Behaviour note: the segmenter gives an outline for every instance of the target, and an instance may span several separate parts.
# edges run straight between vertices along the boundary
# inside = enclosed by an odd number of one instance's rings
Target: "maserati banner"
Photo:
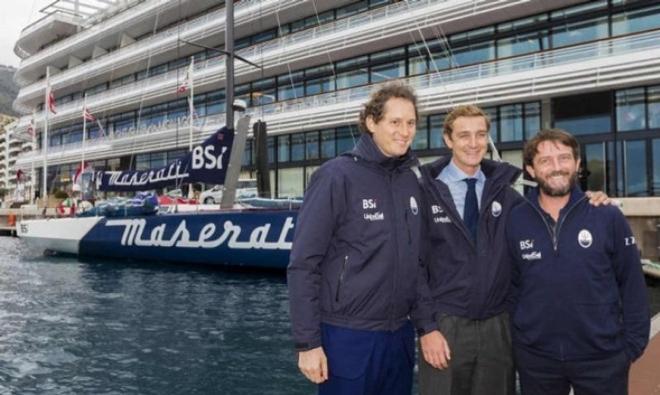
[[[163,167],[141,171],[99,172],[96,175],[97,190],[104,191],[142,191],[197,182],[212,184],[223,184],[225,179],[226,171],[229,162],[233,140],[233,133],[227,133],[225,127],[223,127],[198,146],[194,147],[192,151],[182,158],[176,160]]]

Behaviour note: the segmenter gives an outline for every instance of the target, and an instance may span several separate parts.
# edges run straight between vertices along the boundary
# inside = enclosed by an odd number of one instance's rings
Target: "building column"
[[[551,128],[552,124],[552,117],[551,98],[543,98],[541,101],[541,129],[547,129]]]

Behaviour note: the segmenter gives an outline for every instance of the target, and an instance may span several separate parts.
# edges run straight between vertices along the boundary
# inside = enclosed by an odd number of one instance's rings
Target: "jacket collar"
[[[503,183],[508,185],[512,184],[517,180],[521,173],[522,170],[506,162],[499,162],[487,159],[483,159],[480,165],[481,170],[484,174],[488,183],[493,185]],[[431,178],[435,179],[446,166],[448,166],[452,158],[450,154],[422,167],[428,171]]]
[[[569,200],[567,203],[560,211],[559,217],[561,218],[563,216],[567,209],[578,203],[583,200],[586,196],[576,183],[571,190]],[[539,187],[535,187],[530,190],[526,196],[528,201],[537,208],[543,212],[545,212],[540,205],[539,198]]]
[[[410,149],[403,156],[395,158],[388,157],[382,153],[369,133],[362,133],[354,149],[350,152],[347,155],[364,160],[364,161],[376,164],[388,169],[394,169],[402,166],[411,167],[417,163],[417,159]]]

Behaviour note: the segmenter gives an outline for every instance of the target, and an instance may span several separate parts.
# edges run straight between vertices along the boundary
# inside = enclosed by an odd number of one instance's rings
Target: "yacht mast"
[[[225,90],[226,102],[226,125],[228,132],[233,133],[234,129],[234,116],[233,112],[234,90],[234,7],[233,0],[225,0],[226,28],[225,39],[226,61],[226,86]]]

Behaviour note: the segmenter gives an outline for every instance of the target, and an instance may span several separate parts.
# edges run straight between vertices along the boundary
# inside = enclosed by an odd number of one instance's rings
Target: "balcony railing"
[[[370,26],[382,27],[381,21],[394,16],[400,17],[405,13],[421,10],[431,5],[446,3],[449,0],[418,0],[405,3],[397,3],[314,28],[285,36],[279,39],[240,50],[236,53],[255,62],[259,62],[265,59],[267,63],[279,63],[286,51],[288,56],[300,54],[303,47],[307,52],[323,50],[323,45],[312,45],[314,41],[323,39],[327,41],[336,40],[339,36],[350,37],[355,34],[350,30],[359,27],[364,29]],[[163,49],[164,44],[169,43],[175,48],[179,34],[196,33],[200,28],[206,35],[210,34],[204,23],[210,20],[216,20],[224,16],[224,9],[206,15],[188,23],[180,31],[172,29],[163,33],[171,38],[165,41],[161,35],[144,40],[141,52],[147,55]],[[181,76],[187,66],[109,91],[104,91],[97,93],[104,96],[103,102],[111,102],[126,93],[134,95],[148,87],[153,90],[155,84],[168,80],[175,84],[177,76]],[[213,82],[224,78],[224,57],[220,57],[196,64],[196,80],[200,71],[212,68]],[[42,81],[20,91],[15,106],[21,99],[25,100],[29,97],[38,98],[42,96],[45,82]],[[121,56],[115,55],[111,64],[107,65],[109,69],[125,61],[133,62],[137,59],[131,51]],[[68,108],[80,108],[83,100],[77,100],[60,107],[60,113],[66,114]],[[238,74],[249,71],[251,67],[238,62],[236,66]],[[52,85],[56,88],[58,81],[63,78],[59,75],[52,78]],[[95,62],[101,63],[107,55],[88,64],[93,69]],[[407,18],[414,19],[415,14],[409,14]],[[94,94],[90,94],[87,101],[92,100]],[[451,7],[465,6],[463,3]],[[83,70],[78,74],[84,74]]]
[[[592,84],[593,79],[605,84],[611,79],[626,77],[633,78],[635,71],[648,76],[648,71],[640,66],[660,68],[660,30],[559,49],[494,61],[405,79],[406,83],[418,90],[422,112],[436,111],[466,100],[477,102],[500,95],[499,99],[508,94],[527,97],[543,90],[552,89],[568,91],[578,89],[576,82],[587,78],[586,84]],[[308,114],[310,119],[319,119],[328,114],[338,115],[343,123],[349,118],[355,118],[355,111],[367,98],[371,90],[362,86],[345,90],[251,108],[249,112],[256,118],[260,118],[269,122],[271,132],[280,132],[297,127],[302,113]],[[144,126],[117,131],[110,129],[108,136],[101,140],[88,142],[89,146],[96,144],[111,144],[115,155],[115,146],[130,145],[137,139],[149,140],[149,136],[169,130],[188,130],[188,118],[184,116],[176,119],[164,121],[157,125]],[[196,140],[202,139],[202,132],[212,126],[221,126],[224,122],[224,113],[196,119],[194,123]],[[79,149],[80,142],[56,147],[49,147],[49,155]],[[39,154],[21,154],[21,161]]]
[[[494,78],[532,71],[537,73],[543,70],[575,63],[586,62],[653,50],[660,50],[660,30],[633,35],[615,39],[608,39],[563,49],[559,49],[478,64],[405,79],[406,83],[418,90],[434,88],[441,92],[445,90],[448,85],[460,85],[467,82],[479,84],[486,78]],[[254,109],[255,115],[264,116],[301,111],[322,106],[326,106],[366,100],[371,90],[358,87],[320,95],[261,106]],[[566,79],[570,79],[570,75],[565,75]]]
[[[66,79],[84,79],[116,68],[122,61],[132,63],[140,59],[155,55],[177,47],[179,38],[189,40],[197,40],[196,34],[205,37],[218,33],[224,28],[224,8],[206,14],[200,17],[165,30],[148,38],[134,42],[116,51],[110,52],[51,78],[51,85],[55,88]],[[45,66],[46,61],[57,54],[71,52],[72,47],[93,44],[93,35],[98,33],[106,35],[109,28],[107,24],[113,23],[117,25],[134,19],[138,20],[135,10],[140,6],[140,12],[146,13],[161,5],[165,6],[170,0],[155,0],[134,7],[132,13],[123,13],[98,25],[93,26],[85,31],[85,35],[80,37],[76,35],[42,51],[22,62],[17,74],[16,80],[20,83],[28,83],[20,77],[22,71],[34,67]],[[236,24],[246,23],[256,18],[292,5],[301,0],[249,0],[239,2],[235,7]],[[43,90],[45,81],[40,81],[35,84],[37,90]],[[26,95],[33,94],[34,87],[26,87]],[[177,4],[172,2],[171,7]]]

